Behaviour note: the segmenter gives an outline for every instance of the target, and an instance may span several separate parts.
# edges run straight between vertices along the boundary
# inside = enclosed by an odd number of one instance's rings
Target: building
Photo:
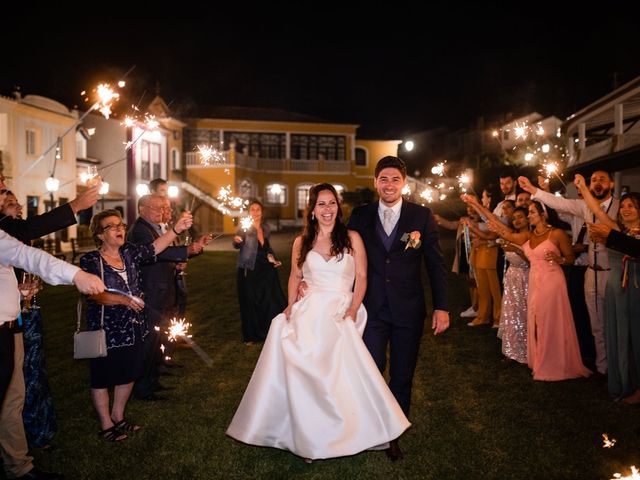
[[[71,111],[61,104],[51,99],[35,95],[22,96],[16,91],[14,98],[0,97],[0,169],[7,179],[7,183],[25,209],[25,216],[31,216],[43,213],[51,208],[67,202],[76,197],[76,145],[74,135],[68,134],[74,131],[78,121],[77,112]],[[55,237],[62,246],[76,235],[75,226],[56,232]]]
[[[640,192],[640,108],[640,76],[629,82],[568,117],[563,126],[567,143],[568,159],[567,166],[570,171],[577,171],[587,176],[597,169],[602,169],[613,173],[618,197],[623,190]]]

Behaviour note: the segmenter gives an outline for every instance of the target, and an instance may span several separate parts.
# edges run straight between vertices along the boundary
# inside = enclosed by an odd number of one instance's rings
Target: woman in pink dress
[[[530,264],[527,323],[528,327],[527,352],[528,364],[532,371],[535,380],[556,381],[589,376],[591,372],[582,364],[580,352],[571,311],[564,274],[560,265],[569,265],[575,260],[568,235],[562,229],[556,228],[548,223],[549,217],[541,203],[534,201],[529,207],[528,217],[532,230],[525,234],[512,234],[503,226],[493,222],[495,229],[507,240],[521,244]]]

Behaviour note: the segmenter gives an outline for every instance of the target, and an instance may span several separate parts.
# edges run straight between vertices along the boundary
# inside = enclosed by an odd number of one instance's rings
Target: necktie
[[[392,224],[393,213],[392,209],[386,207],[383,211],[383,227],[388,237],[391,233],[393,229],[393,222]]]

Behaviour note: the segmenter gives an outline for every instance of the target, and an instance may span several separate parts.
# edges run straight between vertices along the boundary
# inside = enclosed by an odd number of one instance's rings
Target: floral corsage
[[[421,246],[421,241],[420,239],[421,235],[419,231],[415,231],[408,233],[404,233],[400,240],[406,243],[405,250],[410,248],[417,249]]]

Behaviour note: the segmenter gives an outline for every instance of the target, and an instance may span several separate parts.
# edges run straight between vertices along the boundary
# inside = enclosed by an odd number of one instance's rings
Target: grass
[[[304,478],[394,479],[507,478],[608,479],[616,472],[629,473],[629,466],[640,463],[638,426],[639,410],[608,400],[604,384],[587,379],[552,383],[534,382],[526,366],[503,362],[494,330],[482,327],[469,329],[458,316],[468,305],[465,284],[451,276],[452,326],[446,334],[436,337],[425,332],[415,379],[411,419],[413,426],[401,439],[406,459],[391,464],[382,452],[369,452],[351,457],[315,462],[310,466],[288,452],[244,445],[225,436],[225,431],[245,389],[259,354],[259,347],[246,348],[241,342],[235,283],[235,252],[208,252],[190,263],[188,320],[192,323],[193,339],[212,357],[214,364],[211,369],[190,349],[177,350],[174,357],[185,368],[171,370],[178,375],[162,376],[163,384],[175,390],[161,393],[169,400],[150,404],[131,400],[127,416],[145,427],[122,444],[108,444],[97,437],[98,424],[89,399],[88,368],[85,362],[72,360],[72,338],[76,295],[71,287],[47,287],[38,299],[43,309],[46,357],[59,428],[54,442],[57,448],[50,452],[35,451],[36,463],[41,469],[64,472],[71,479],[121,479]],[[280,273],[284,287],[288,271],[291,236],[278,241],[278,252],[285,264]],[[618,440],[613,449],[602,449],[602,432]],[[450,265],[452,241],[449,235],[442,242]]]

